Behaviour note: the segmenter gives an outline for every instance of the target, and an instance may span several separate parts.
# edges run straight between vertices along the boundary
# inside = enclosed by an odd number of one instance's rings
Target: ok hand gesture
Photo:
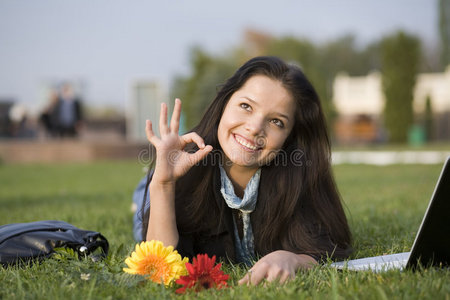
[[[193,132],[180,136],[178,135],[181,110],[181,101],[177,98],[169,127],[167,120],[167,113],[168,109],[165,103],[161,104],[160,118],[159,122],[160,138],[155,135],[152,129],[152,123],[148,119],[146,122],[146,133],[148,141],[154,145],[156,149],[156,163],[152,181],[157,181],[160,183],[175,183],[176,180],[183,175],[194,165],[203,159],[212,150],[212,146],[208,145],[206,146],[203,140],[197,133]],[[196,153],[190,153],[184,151],[185,146],[193,141],[200,148]]]

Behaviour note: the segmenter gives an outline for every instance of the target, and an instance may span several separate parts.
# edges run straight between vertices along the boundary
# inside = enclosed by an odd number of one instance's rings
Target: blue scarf
[[[254,249],[254,239],[250,219],[250,215],[255,208],[257,200],[261,169],[257,170],[248,183],[244,191],[244,195],[243,199],[239,198],[234,192],[234,188],[224,169],[220,165],[221,183],[221,193],[226,203],[230,208],[239,210],[242,215],[243,227],[243,237],[241,241],[235,220],[233,216],[236,256],[238,261],[243,262],[248,265],[252,265],[252,260],[255,256]]]

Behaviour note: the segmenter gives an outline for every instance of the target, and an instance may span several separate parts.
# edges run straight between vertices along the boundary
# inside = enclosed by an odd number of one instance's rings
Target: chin
[[[250,159],[244,160],[240,158],[241,159],[231,159],[227,162],[230,164],[235,165],[242,167],[251,168],[258,168],[260,160],[252,159]]]

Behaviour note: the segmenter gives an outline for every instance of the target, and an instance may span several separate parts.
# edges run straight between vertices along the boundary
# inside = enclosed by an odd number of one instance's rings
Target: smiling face
[[[234,165],[254,169],[269,163],[276,155],[289,135],[295,122],[295,116],[296,106],[287,89],[283,87],[281,82],[262,75],[256,75],[249,78],[244,85],[231,96],[225,108],[218,127],[218,139],[225,156],[226,167],[230,167]]]

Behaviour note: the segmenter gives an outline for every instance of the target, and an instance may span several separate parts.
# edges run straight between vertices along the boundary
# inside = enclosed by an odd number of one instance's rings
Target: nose
[[[252,135],[254,136],[258,136],[263,135],[264,131],[264,122],[263,118],[256,116],[251,116],[253,117],[249,117],[245,125],[246,130]]]

